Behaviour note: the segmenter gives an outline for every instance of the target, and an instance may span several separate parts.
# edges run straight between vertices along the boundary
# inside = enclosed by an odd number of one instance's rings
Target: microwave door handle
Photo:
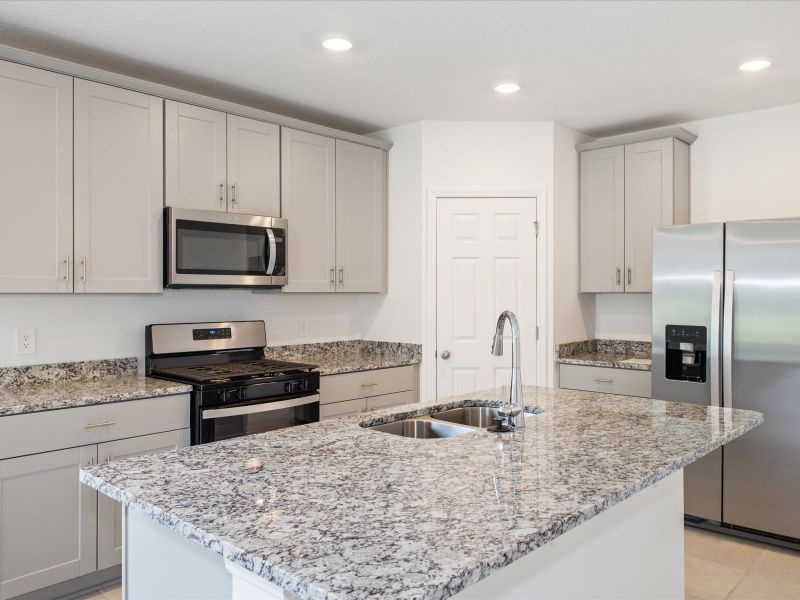
[[[279,401],[269,401],[261,403],[250,404],[243,406],[234,406],[226,408],[202,410],[202,419],[205,420],[249,414],[262,413],[271,412],[315,403],[319,401],[319,394],[313,394],[311,395]]]
[[[277,251],[277,247],[273,229],[267,227],[266,231],[267,235],[267,250],[268,254],[267,261],[266,275],[271,275],[274,273]]]

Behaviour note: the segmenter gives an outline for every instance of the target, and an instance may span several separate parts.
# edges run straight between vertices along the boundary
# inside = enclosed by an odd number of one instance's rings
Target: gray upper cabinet
[[[280,128],[273,124],[192,105],[166,100],[164,133],[166,205],[183,208],[234,212],[280,217]]]
[[[163,132],[163,100],[157,97],[102,84],[75,79],[74,122],[74,237],[75,259],[73,263],[74,291],[78,293],[160,293],[162,286]]]
[[[335,292],[336,246],[336,188],[336,143],[333,138],[291,129],[283,128],[281,136],[281,166],[282,216],[288,220],[289,225],[287,254],[289,262],[288,285],[284,288],[284,292]]]
[[[282,128],[282,213],[289,223],[288,240],[289,283],[283,292],[386,292],[386,154],[383,150],[301,131]]]
[[[580,230],[581,292],[614,292],[623,290],[622,269],[624,258],[625,197],[624,147],[613,147],[582,152],[580,159]]]
[[[80,483],[78,477],[79,466],[95,464],[97,445],[89,445],[0,461],[0,574],[0,596],[2,600],[90,573],[96,569],[96,492]]]
[[[73,81],[71,77],[0,60],[0,179],[3,183],[3,216],[0,220],[0,292],[67,293],[72,291],[73,282],[71,270],[73,238],[73,133],[72,129]]]
[[[581,292],[650,292],[652,288],[652,233],[655,226],[685,224],[689,222],[689,145],[695,138],[694,134],[676,128],[674,136],[642,139],[642,134],[632,134],[633,142],[584,149],[581,153],[580,191]],[[593,142],[582,146],[596,146],[602,142]]]
[[[226,113],[168,100],[165,104],[164,146],[165,150],[165,201],[167,206],[205,210],[227,211],[226,143]]]
[[[386,185],[385,168],[386,154],[382,150],[337,139],[336,144],[336,222],[337,292],[386,292]]]

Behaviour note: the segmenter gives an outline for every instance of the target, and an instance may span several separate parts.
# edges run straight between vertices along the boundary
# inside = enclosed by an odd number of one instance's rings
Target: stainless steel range
[[[236,321],[238,322],[154,324],[146,326],[146,372],[148,376],[191,384],[193,388],[191,406],[191,441],[193,445],[319,421],[319,373],[314,365],[269,360],[264,358],[266,343],[266,329],[264,321]]]

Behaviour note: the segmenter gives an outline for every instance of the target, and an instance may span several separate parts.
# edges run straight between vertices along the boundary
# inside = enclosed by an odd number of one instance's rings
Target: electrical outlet
[[[33,328],[20,328],[16,330],[16,353],[19,355],[32,355],[36,353],[36,330]]]
[[[298,331],[298,336],[301,337],[306,337],[307,335],[307,323],[304,319],[299,322]]]

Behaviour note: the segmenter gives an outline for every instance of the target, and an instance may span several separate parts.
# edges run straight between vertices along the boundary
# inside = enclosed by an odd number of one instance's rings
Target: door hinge
[[[537,341],[539,338],[539,326],[537,325],[535,329],[535,333],[536,339]]]
[[[535,236],[538,237],[539,235],[539,224],[538,219],[537,221],[533,221],[535,233]]]

